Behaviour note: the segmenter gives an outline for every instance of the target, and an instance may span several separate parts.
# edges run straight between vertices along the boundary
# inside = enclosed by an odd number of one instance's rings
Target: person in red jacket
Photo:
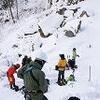
[[[18,86],[15,85],[15,82],[14,73],[18,73],[17,72],[16,70],[20,67],[20,64],[18,64],[11,66],[7,71],[7,75],[9,83],[11,89],[15,89],[16,92],[16,87],[18,90]]]

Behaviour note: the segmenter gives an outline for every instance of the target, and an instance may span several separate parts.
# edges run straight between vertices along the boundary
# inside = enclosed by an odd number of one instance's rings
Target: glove
[[[78,54],[77,57],[80,57]]]
[[[55,68],[55,70],[58,70],[58,65],[56,65]]]

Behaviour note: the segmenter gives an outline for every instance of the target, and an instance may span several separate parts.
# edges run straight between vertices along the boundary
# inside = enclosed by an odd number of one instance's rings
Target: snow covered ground
[[[36,15],[32,15],[27,18],[24,18],[20,21],[13,25],[6,24],[5,26],[1,27],[1,32],[4,32],[3,36],[0,43],[0,53],[3,53],[0,57],[0,76],[1,74],[0,83],[0,100],[24,100],[24,98],[21,92],[13,92],[15,91],[9,89],[7,78],[5,73],[8,68],[8,64],[10,65],[13,63],[19,62],[21,63],[22,58],[20,58],[16,55],[19,53],[23,54],[27,54],[32,57],[33,60],[35,56],[36,51],[40,49],[40,45],[42,42],[43,46],[41,48],[42,52],[43,51],[47,54],[48,58],[48,60],[43,69],[45,73],[47,78],[50,79],[50,84],[49,89],[47,93],[45,93],[49,100],[66,100],[71,96],[77,96],[82,100],[100,100],[100,79],[99,81],[100,72],[99,63],[100,49],[99,45],[100,41],[99,27],[100,19],[99,21],[100,16],[100,12],[99,7],[100,1],[95,0],[86,0],[86,1],[79,4],[80,5],[77,5],[82,7],[82,9],[86,9],[90,16],[91,17],[85,17],[81,18],[82,22],[82,26],[80,31],[76,36],[71,38],[64,36],[63,29],[60,29],[59,26],[62,20],[62,16],[60,15],[55,14],[55,7],[50,10],[54,9],[53,13],[49,16],[45,16],[45,13],[51,12],[48,10],[41,14]],[[75,73],[75,77],[76,81],[70,84],[70,83],[64,86],[58,86],[56,83],[57,79],[58,71],[54,70],[57,63],[59,59],[59,55],[60,53],[64,53],[66,57],[69,55],[71,56],[73,47],[77,48],[77,51],[80,56],[77,60],[78,69],[76,69]],[[34,34],[33,36],[25,37],[24,35],[25,33],[29,33],[37,31],[37,27],[38,27],[37,23],[42,26],[45,33],[52,33],[54,34],[47,38],[43,38],[38,35],[40,34]],[[17,81],[16,85],[17,83],[20,87],[23,85],[23,81],[17,78],[16,74],[15,76]],[[66,70],[65,75],[66,79],[72,72],[72,70]],[[31,47],[32,43],[35,43],[35,52],[33,52],[32,53]],[[91,80],[89,80],[89,69],[91,66]],[[18,48],[11,48],[14,44],[18,45]],[[70,21],[72,20],[71,18]]]

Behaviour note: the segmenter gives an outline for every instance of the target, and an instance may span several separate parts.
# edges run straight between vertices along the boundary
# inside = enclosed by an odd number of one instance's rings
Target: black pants
[[[59,83],[61,80],[64,80],[64,71],[60,71],[59,69],[58,80]]]
[[[75,59],[72,59],[72,60],[74,67],[76,63]]]

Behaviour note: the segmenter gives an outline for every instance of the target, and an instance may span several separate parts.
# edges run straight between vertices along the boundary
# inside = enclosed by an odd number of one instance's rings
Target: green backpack
[[[75,81],[75,77],[72,73],[68,78],[67,81]]]

